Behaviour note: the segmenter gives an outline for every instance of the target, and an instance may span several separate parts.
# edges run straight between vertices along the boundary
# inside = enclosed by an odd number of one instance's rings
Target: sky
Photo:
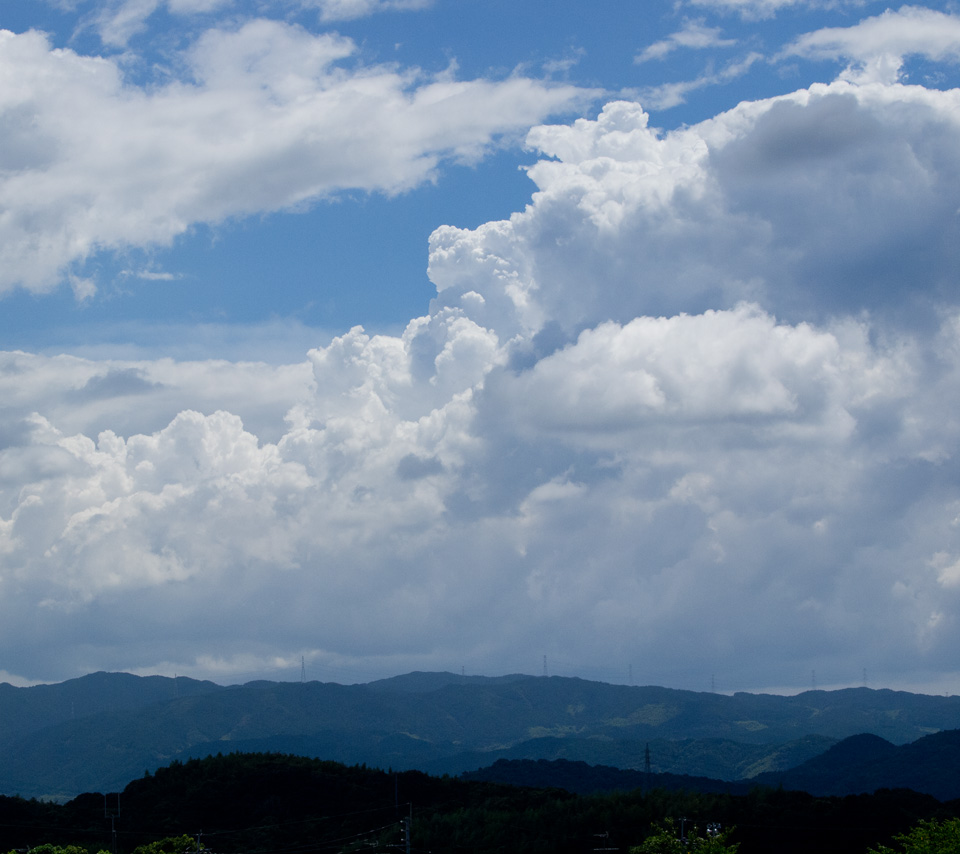
[[[893,5],[859,0],[51,0],[0,0],[0,680],[24,686],[102,670],[187,676],[231,684],[257,679],[362,682],[416,670],[557,675],[696,690],[787,692],[858,685],[960,694],[960,7],[956,1]]]

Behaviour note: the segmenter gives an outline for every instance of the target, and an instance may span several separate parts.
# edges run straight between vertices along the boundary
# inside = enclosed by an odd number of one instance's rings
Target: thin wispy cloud
[[[117,0],[105,4],[92,16],[92,25],[105,44],[114,47],[124,47],[132,37],[144,31],[151,16],[160,10],[166,11],[173,15],[186,16],[205,14],[232,7],[235,0]]]
[[[182,275],[169,272],[148,270],[128,270],[121,271],[120,276],[131,277],[148,281],[173,281],[182,277]]]
[[[864,6],[868,0],[685,0],[686,4],[701,8],[730,13],[736,13],[748,19],[762,19],[774,17],[778,12],[786,10],[817,10]]]
[[[90,17],[89,22],[105,44],[114,47],[125,47],[133,37],[146,31],[150,17],[161,11],[172,15],[186,18],[207,15],[223,10],[239,15],[241,19],[258,17],[273,11],[282,15],[293,9],[308,10],[317,14],[322,22],[329,23],[355,20],[384,12],[398,11],[405,12],[428,9],[435,0],[269,0],[252,8],[238,0],[113,0],[104,4]]]
[[[700,76],[691,80],[668,83],[642,89],[639,94],[643,103],[655,110],[666,110],[683,104],[690,93],[709,87],[723,85],[735,80],[748,72],[754,64],[766,58],[758,52],[751,52],[741,59],[730,62],[717,71],[709,70]]]
[[[357,19],[381,12],[390,11],[413,11],[425,9],[432,5],[435,0],[300,0],[303,6],[309,8],[315,7],[320,11],[321,19],[325,21],[337,21]]]
[[[663,60],[671,53],[678,49],[702,49],[718,47],[730,47],[736,45],[736,40],[723,38],[721,27],[707,27],[702,19],[685,21],[683,28],[667,37],[648,46],[634,59],[637,64],[654,60]]]

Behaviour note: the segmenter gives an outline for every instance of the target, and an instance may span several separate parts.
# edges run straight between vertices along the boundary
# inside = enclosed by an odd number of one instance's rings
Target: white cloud
[[[534,128],[527,143],[544,155],[529,171],[537,190],[525,210],[474,230],[440,227],[431,240],[430,273],[439,291],[428,312],[394,336],[351,329],[287,368],[223,363],[111,362],[9,353],[0,364],[0,635],[12,672],[58,677],[96,666],[224,673],[299,659],[403,669],[467,666],[480,671],[529,670],[530,650],[547,651],[558,672],[633,661],[649,680],[688,685],[715,672],[727,685],[783,684],[816,668],[824,683],[857,679],[864,665],[886,682],[915,681],[953,667],[957,638],[956,555],[960,554],[960,499],[951,477],[960,430],[952,402],[960,395],[960,308],[957,304],[958,93],[839,81],[768,101],[746,103],[705,123],[666,133],[653,129],[640,105],[615,101],[595,119]],[[239,75],[219,59],[212,66],[229,81]]]
[[[413,11],[427,8],[433,4],[434,0],[299,0],[305,7],[317,7],[320,11],[322,21],[338,21],[359,18],[386,11]]]
[[[233,0],[117,0],[105,4],[94,19],[94,25],[101,39],[105,44],[116,47],[124,47],[132,37],[142,32],[146,29],[148,19],[159,9],[164,8],[174,15],[193,15],[211,13],[233,5]]]
[[[308,398],[312,372],[306,364],[274,366],[259,363],[218,361],[176,361],[170,358],[127,360],[102,360],[63,355],[47,356],[8,351],[0,356],[0,393],[4,400],[5,425],[14,430],[38,410],[67,434],[80,433],[95,437],[101,430],[112,429],[121,434],[151,433],[164,428],[183,407],[212,411],[220,408],[237,414],[262,438],[278,438],[284,431],[284,416],[290,408]]]
[[[550,113],[568,108],[585,95],[580,89],[516,77],[500,81],[422,78],[416,71],[354,64],[355,44],[335,35],[313,35],[298,27],[257,19],[235,30],[206,31],[182,58],[188,70],[184,78],[145,89],[126,82],[117,62],[52,48],[43,34],[0,32],[0,77],[11,82],[0,94],[0,126],[7,142],[0,159],[0,292],[18,286],[34,290],[52,289],[72,267],[98,251],[168,244],[195,223],[208,223],[310,203],[348,188],[396,194],[432,178],[442,161],[479,158],[499,134],[520,132]],[[90,293],[92,283],[77,290],[80,297]]]
[[[931,566],[938,572],[938,582],[945,587],[954,587],[960,584],[960,560],[949,554],[940,552],[933,556],[930,562]]]
[[[98,16],[96,27],[103,42],[108,45],[119,46],[125,45],[132,36],[144,29],[147,19],[160,7],[162,0],[126,0],[126,2],[103,9]]]
[[[745,105],[698,127],[662,134],[647,126],[647,117],[637,104],[608,104],[597,121],[536,128],[528,143],[558,160],[543,160],[528,171],[538,186],[537,205],[507,222],[488,224],[473,232],[442,227],[432,237],[430,270],[444,304],[461,307],[473,318],[506,334],[534,334],[552,320],[566,336],[605,320],[629,321],[643,315],[691,313],[748,299],[797,320],[868,310],[881,315],[920,307],[932,295],[950,293],[949,272],[959,263],[954,227],[960,165],[955,144],[957,92],[854,87],[841,83],[769,102]],[[460,297],[471,291],[483,294],[482,306]],[[559,290],[557,281],[576,281],[576,287]],[[898,283],[913,280],[913,288],[905,290]]]
[[[505,386],[512,398],[500,405],[535,435],[556,435],[605,446],[622,442],[622,434],[659,425],[667,429],[689,423],[750,421],[752,435],[764,434],[783,439],[800,436],[805,443],[815,437],[828,443],[849,438],[857,419],[848,409],[873,396],[902,398],[913,375],[901,360],[878,359],[861,336],[858,349],[846,352],[835,335],[802,324],[796,327],[781,326],[754,306],[742,305],[733,310],[667,318],[638,317],[624,326],[607,322],[582,332],[574,344],[545,358]]]
[[[209,14],[233,7],[236,0],[115,0],[106,4],[94,18],[94,26],[104,44],[116,47],[125,47],[134,36],[145,31],[152,15],[162,8],[177,16],[195,16]],[[356,19],[387,11],[414,11],[429,8],[435,0],[286,0],[273,0],[272,4],[280,12],[291,5],[318,10],[321,22],[333,22]],[[264,13],[271,6],[271,2],[259,4]]]
[[[682,29],[664,39],[650,45],[646,48],[635,58],[635,62],[641,63],[653,60],[662,60],[675,50],[682,48],[691,49],[704,49],[714,47],[728,47],[737,44],[736,39],[723,39],[721,28],[707,27],[702,19],[685,21]]]
[[[735,12],[748,19],[760,19],[774,17],[779,10],[797,7],[815,9],[826,9],[847,6],[862,6],[865,0],[686,0],[690,4],[701,8],[712,9],[724,12]]]
[[[878,16],[866,19],[851,27],[823,29],[801,36],[783,51],[783,56],[800,56],[808,58],[852,61],[853,65],[846,73],[848,77],[859,81],[892,83],[898,80],[904,57],[918,55],[934,61],[955,63],[960,61],[960,17],[923,7],[905,6],[896,11],[888,10]]]
[[[181,277],[180,275],[168,272],[148,270],[122,270],[120,276],[124,277],[131,277],[141,279],[148,281],[173,281]]]
[[[765,58],[757,52],[751,52],[742,59],[731,62],[718,71],[708,71],[694,80],[668,83],[653,87],[644,88],[641,92],[642,102],[651,109],[665,110],[685,103],[687,94],[711,86],[726,84],[746,74],[755,63]]]

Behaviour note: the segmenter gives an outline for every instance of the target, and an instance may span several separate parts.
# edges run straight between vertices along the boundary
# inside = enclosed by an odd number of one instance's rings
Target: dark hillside
[[[107,712],[134,711],[159,703],[169,702],[178,698],[212,693],[225,689],[211,682],[203,682],[183,677],[173,679],[159,676],[141,677],[123,673],[109,673],[99,672],[62,683],[24,688],[17,688],[7,683],[0,683],[0,745],[28,733],[35,732],[49,726]]]
[[[843,740],[819,756],[783,772],[759,775],[755,782],[810,792],[817,795],[840,795],[873,792],[881,788],[902,788],[924,793],[945,801],[960,798],[960,730],[952,730],[927,736],[910,744],[895,746],[872,735],[859,735]]]
[[[747,795],[755,785],[750,782],[731,782],[687,775],[653,773],[590,765],[561,759],[553,761],[499,760],[490,767],[463,774],[464,780],[490,782],[537,788],[559,788],[580,795],[619,791],[652,790]]]
[[[723,739],[659,739],[647,741],[571,737],[544,737],[527,740],[503,749],[484,751],[465,751],[452,757],[431,758],[423,750],[421,770],[438,774],[460,774],[484,768],[500,760],[567,760],[634,770],[644,770],[647,749],[651,758],[651,770],[657,773],[668,773],[709,777],[716,780],[739,780],[751,778],[762,772],[786,770],[822,753],[836,742],[832,739],[820,736],[808,736],[783,744],[754,745]]]

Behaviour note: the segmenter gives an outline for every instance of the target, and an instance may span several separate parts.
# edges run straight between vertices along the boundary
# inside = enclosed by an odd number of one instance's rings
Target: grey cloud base
[[[526,211],[473,230],[439,227],[429,245],[436,300],[397,337],[352,329],[290,368],[160,362],[110,363],[5,354],[0,373],[6,403],[0,430],[0,630],[7,672],[27,678],[61,678],[94,669],[177,672],[218,679],[300,665],[393,671],[467,668],[476,672],[532,671],[542,652],[570,675],[636,680],[707,689],[712,674],[728,687],[807,686],[814,668],[822,683],[857,683],[864,668],[892,687],[953,686],[960,600],[960,487],[956,475],[960,381],[958,246],[960,92],[842,81],[739,107],[700,125],[661,135],[637,104],[614,102],[594,120],[534,128],[527,142],[546,156],[529,171],[537,189]],[[83,405],[57,408],[67,392]]]

